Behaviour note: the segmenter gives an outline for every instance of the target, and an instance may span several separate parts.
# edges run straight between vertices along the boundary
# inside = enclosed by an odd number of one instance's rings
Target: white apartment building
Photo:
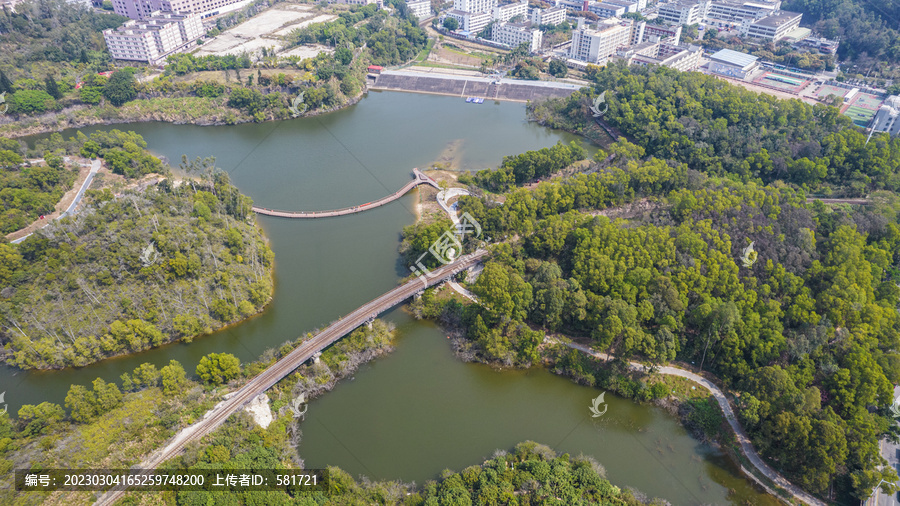
[[[498,4],[497,0],[454,0],[453,10],[474,13],[492,13],[494,9]]]
[[[532,24],[536,26],[543,25],[558,25],[562,23],[566,20],[566,7],[554,7],[549,9],[532,9],[530,19]]]
[[[430,0],[408,0],[406,4],[412,14],[421,20],[431,17],[432,13],[432,9]]]
[[[497,22],[492,27],[492,41],[504,44],[512,48],[518,47],[521,43],[529,43],[529,52],[536,52],[540,49],[542,41],[542,33],[539,29],[533,28],[530,23],[517,23]]]
[[[892,136],[900,135],[900,97],[892,94],[883,104],[873,118],[870,128],[877,132],[885,132]]]
[[[704,19],[706,13],[705,9],[708,4],[686,1],[680,1],[675,3],[661,4],[658,11],[658,18],[679,25],[689,25],[699,23]]]
[[[682,26],[660,25],[648,24],[642,21],[635,24],[633,43],[635,44],[648,41],[653,37],[657,37],[661,40],[668,39],[671,44],[677,45],[680,43],[680,39],[682,32]]]
[[[509,3],[502,5],[498,5],[493,8],[492,14],[495,21],[503,22],[507,22],[513,18],[521,15],[523,20],[527,20],[528,14],[528,0],[520,0],[513,3]]]
[[[630,65],[636,65],[649,66],[654,65],[670,67],[680,71],[691,71],[699,67],[702,48],[698,46],[682,46],[659,42],[646,42],[617,51],[616,57],[625,61]]]
[[[638,11],[638,3],[630,0],[603,0],[603,4],[604,3],[612,5],[617,5],[625,8],[627,13],[633,13]]]
[[[627,7],[621,5],[604,2],[589,2],[588,7],[589,11],[603,18],[619,17],[623,15],[627,12]]]
[[[768,16],[753,22],[745,22],[741,28],[741,35],[775,41],[776,42],[784,37],[789,33],[799,27],[802,18],[802,14],[788,11],[781,11],[776,14]]]
[[[232,11],[248,5],[253,0],[112,0],[114,13],[137,20],[142,20],[148,17],[154,12],[158,11],[169,12],[191,12],[199,14],[201,18]]]
[[[383,3],[378,0],[327,0],[331,3],[365,6],[371,4],[377,4],[379,8],[383,7]]]
[[[476,13],[457,10],[455,9],[447,12],[447,17],[451,17],[455,19],[459,22],[459,29],[469,32],[476,33],[480,31],[491,23],[492,19],[492,14],[488,12],[482,12]]]
[[[726,0],[708,2],[705,15],[706,21],[720,26],[726,24],[740,24],[744,19],[757,20],[776,12],[780,3],[754,2],[738,2]]]
[[[572,31],[572,41],[569,54],[570,58],[596,64],[604,64],[611,55],[615,54],[617,49],[622,46],[631,45],[633,25],[630,21],[616,20],[606,20],[599,22],[596,29],[585,29],[580,19],[579,27]]]
[[[190,13],[184,14],[154,11],[142,21],[132,20],[115,29],[108,29],[103,32],[107,47],[113,59],[145,62],[153,64],[160,62],[167,56],[185,48],[192,44],[204,33],[199,15]]]

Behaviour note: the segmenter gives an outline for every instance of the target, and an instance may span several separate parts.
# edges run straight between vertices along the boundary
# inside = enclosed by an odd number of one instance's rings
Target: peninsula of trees
[[[0,244],[0,330],[5,361],[21,368],[56,368],[85,365],[107,357],[144,350],[175,340],[188,340],[259,312],[271,300],[273,255],[254,219],[249,198],[240,194],[224,172],[212,172],[212,159],[183,163],[183,170],[202,173],[199,178],[175,182],[167,177],[143,191],[129,189],[116,196],[109,189],[89,191],[90,204],[74,216],[54,221],[18,245]],[[160,161],[145,151],[139,135],[115,131],[63,142],[72,151],[103,158],[113,171],[126,175],[161,170]]]

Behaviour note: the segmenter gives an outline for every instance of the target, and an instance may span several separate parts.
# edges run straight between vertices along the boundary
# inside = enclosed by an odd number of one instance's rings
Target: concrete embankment
[[[383,71],[376,79],[374,84],[369,83],[369,89],[413,92],[463,97],[480,97],[489,100],[524,102],[549,98],[566,97],[581,87],[576,84],[540,81],[523,81],[508,79],[497,79],[449,75],[438,75],[404,71]]]

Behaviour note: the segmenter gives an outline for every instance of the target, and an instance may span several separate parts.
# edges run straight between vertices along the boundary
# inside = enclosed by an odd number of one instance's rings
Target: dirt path
[[[803,503],[816,506],[825,506],[825,503],[817,499],[794,485],[765,463],[753,448],[749,438],[736,418],[733,410],[724,392],[708,380],[692,372],[672,366],[657,367],[656,373],[663,374],[685,378],[701,385],[711,393],[721,408],[729,424],[733,430],[745,456],[759,471],[773,482],[788,491],[797,500]],[[595,352],[588,347],[580,344],[560,341],[548,337],[551,342],[557,342],[603,360],[609,360],[609,356],[605,353]],[[629,362],[629,367],[633,370],[645,372],[647,368],[642,364],[635,362]]]
[[[74,201],[79,193],[82,186],[91,173],[91,164],[84,165],[78,162],[80,167],[78,176],[71,189],[65,193],[61,199],[56,205],[53,212],[44,216],[44,219],[37,219],[24,228],[6,235],[6,239],[10,241],[18,240],[28,235],[45,226],[65,212]]]

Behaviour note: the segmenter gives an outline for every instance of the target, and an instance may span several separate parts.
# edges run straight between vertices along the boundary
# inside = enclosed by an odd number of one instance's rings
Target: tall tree
[[[45,91],[55,99],[58,99],[62,97],[58,84],[53,77],[48,75],[45,79]]]
[[[116,71],[110,78],[103,89],[103,95],[114,105],[119,106],[135,98],[136,94],[135,81],[133,74],[127,71]]]
[[[13,92],[13,84],[1,69],[0,72],[0,93],[9,92]]]

